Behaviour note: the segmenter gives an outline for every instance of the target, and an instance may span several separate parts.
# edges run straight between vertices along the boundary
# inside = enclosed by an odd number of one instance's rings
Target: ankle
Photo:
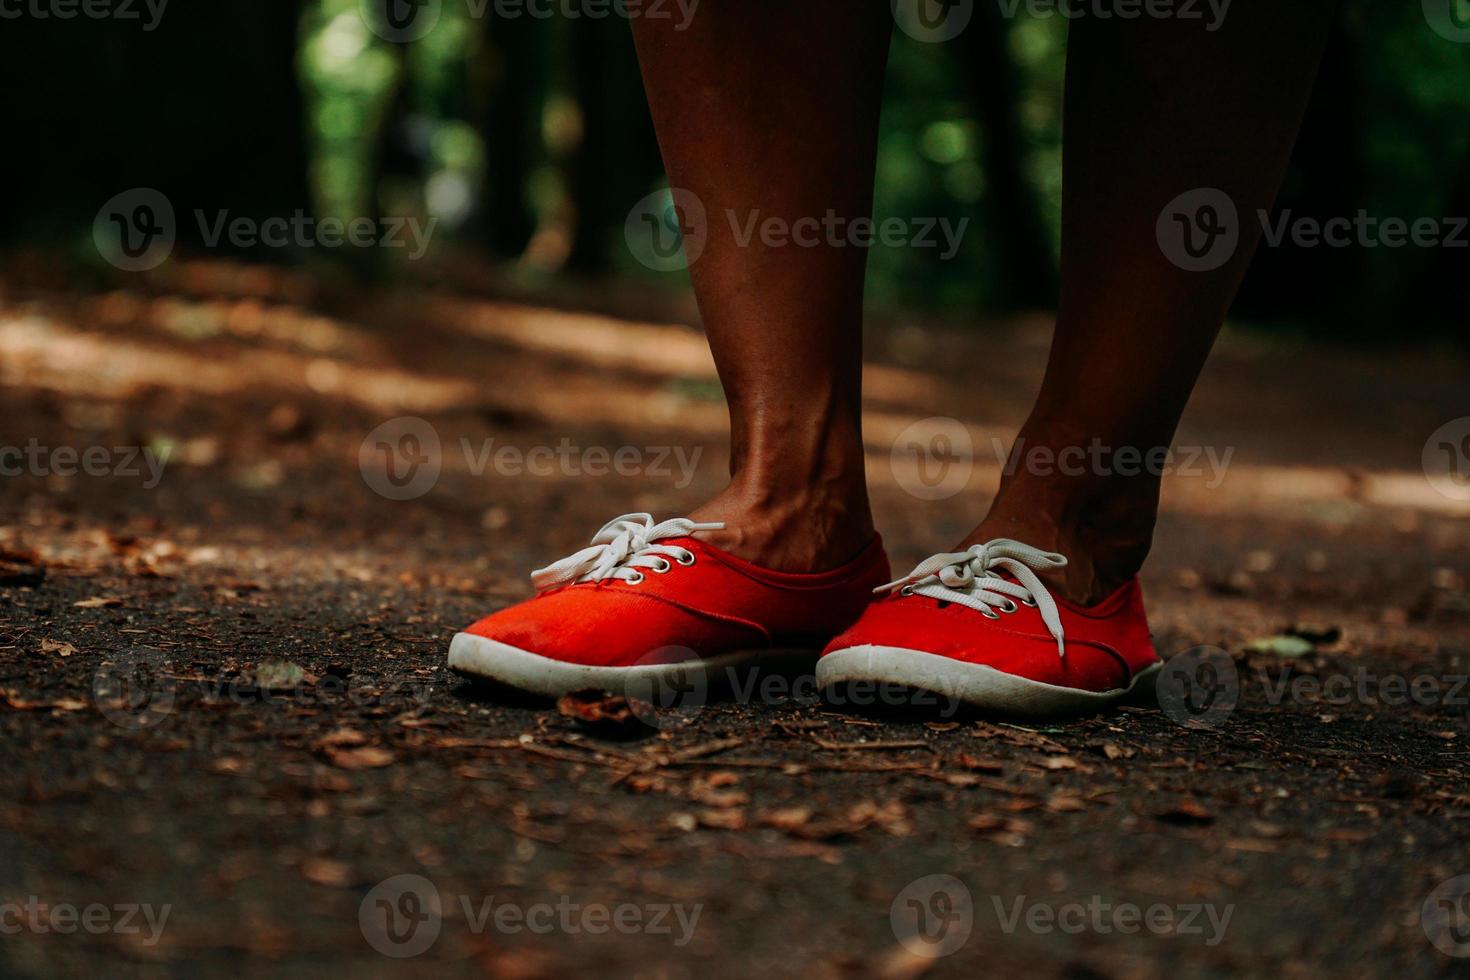
[[[724,492],[691,514],[697,520],[725,522],[724,531],[700,533],[700,538],[764,567],[787,571],[822,571],[838,567],[855,557],[874,537],[864,470],[864,455],[858,411],[850,400],[808,393],[800,403],[741,407],[732,401],[732,443],[731,482]]]
[[[871,541],[875,533],[865,488],[859,471],[856,487],[845,482],[818,482],[801,488],[751,483],[737,476],[725,491],[690,514],[693,520],[724,522],[724,530],[698,533],[700,538],[760,566],[782,571],[817,572],[839,567],[856,557]]]
[[[1095,605],[1137,574],[1149,552],[1157,515],[1158,482],[1147,478],[1133,478],[1101,484],[1071,485],[1065,480],[1044,481],[1012,480],[1004,482],[987,516],[965,540],[962,547],[1004,537],[1063,555],[1069,561],[1065,568],[1042,575],[1065,598],[1085,606]]]

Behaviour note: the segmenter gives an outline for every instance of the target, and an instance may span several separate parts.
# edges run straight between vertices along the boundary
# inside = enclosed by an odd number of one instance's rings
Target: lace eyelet
[[[999,614],[996,613],[987,609],[982,611],[982,615],[989,619],[993,620],[1000,619]]]
[[[900,596],[908,597],[914,595],[914,590],[913,586],[904,586],[899,591]]]
[[[1023,598],[1019,600],[1021,604],[1029,608],[1037,608],[1037,604],[1034,600]]]
[[[1016,602],[1008,600],[1004,606],[1003,604],[1000,608],[1002,613],[1010,614],[1015,613],[1018,609]]]
[[[691,551],[685,550],[681,556],[676,556],[675,561],[679,564],[686,567],[695,565],[696,555]]]
[[[669,572],[672,567],[672,563],[668,559],[663,559],[660,565],[652,566],[652,570],[657,573],[661,574]]]
[[[645,575],[641,572],[635,572],[633,577],[629,577],[627,580],[630,585],[637,585],[642,583],[645,579]]]

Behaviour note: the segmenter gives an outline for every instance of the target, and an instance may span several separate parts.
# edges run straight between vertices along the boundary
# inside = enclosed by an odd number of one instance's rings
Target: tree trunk
[[[1010,24],[996,4],[976,3],[973,22],[958,37],[981,129],[985,190],[983,201],[986,213],[985,226],[992,239],[997,267],[995,305],[1003,309],[1032,309],[1052,306],[1056,302],[1057,276],[1053,249],[1036,192],[1025,173],[1026,141],[1018,110],[1022,94],[1019,76],[1008,45]]]

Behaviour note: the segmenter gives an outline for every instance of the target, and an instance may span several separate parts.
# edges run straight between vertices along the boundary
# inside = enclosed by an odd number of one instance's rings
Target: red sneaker
[[[812,659],[828,640],[855,622],[890,569],[878,537],[854,560],[835,570],[815,574],[780,572],[759,567],[690,536],[696,531],[721,529],[723,524],[674,519],[655,524],[649,514],[631,514],[608,523],[593,537],[591,546],[531,574],[539,595],[480,620],[453,638],[447,664],[457,672],[551,697],[591,687],[622,693],[636,679],[635,692],[660,681],[684,683],[694,663],[705,680],[716,669],[788,656],[799,650]]]
[[[962,552],[935,555],[918,565],[909,575],[884,587],[895,593],[871,605],[854,626],[829,644],[818,663],[817,682],[822,687],[845,682],[888,683],[924,690],[995,712],[1038,718],[1076,714],[1120,701],[1151,682],[1162,664],[1152,645],[1136,577],[1097,605],[1084,608],[1053,597],[1034,571],[1064,567],[1065,557],[1001,538]]]

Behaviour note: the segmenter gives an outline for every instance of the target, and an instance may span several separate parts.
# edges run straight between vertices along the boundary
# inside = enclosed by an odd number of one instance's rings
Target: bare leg
[[[1067,69],[1061,298],[1055,336],[1041,392],[1012,454],[1011,470],[985,519],[964,544],[1006,536],[1068,555],[1064,595],[1092,603],[1137,572],[1149,550],[1158,506],[1159,480],[1147,475],[1119,476],[1112,464],[1085,467],[1082,476],[1027,472],[1025,453],[1039,446],[1055,454],[1067,447],[1161,447],[1172,442],[1177,423],[1260,236],[1255,210],[1270,207],[1289,157],[1336,4],[1333,0],[1235,0],[1219,30],[1210,34],[1198,21],[1079,19],[1071,27]],[[1174,265],[1161,249],[1154,228],[1159,215],[1175,196],[1196,188],[1218,188],[1234,199],[1242,235],[1232,259],[1215,271],[1191,272]]]
[[[671,186],[694,192],[708,213],[708,243],[690,273],[729,406],[732,432],[731,483],[727,490],[692,514],[698,520],[725,520],[728,531],[707,536],[743,556],[770,567],[804,571],[833,567],[856,555],[874,534],[864,479],[860,423],[861,305],[867,252],[850,244],[764,244],[758,232],[742,245],[750,220],[820,221],[830,212],[846,220],[870,215],[880,97],[891,21],[887,0],[705,0],[682,32],[674,19],[634,18],[635,42]]]

